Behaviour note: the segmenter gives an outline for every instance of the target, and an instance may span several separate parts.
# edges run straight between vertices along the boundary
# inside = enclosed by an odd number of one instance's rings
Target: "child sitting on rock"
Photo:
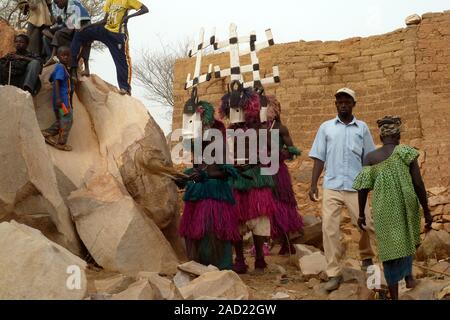
[[[56,64],[55,68],[50,77],[50,81],[53,85],[52,104],[54,112],[57,120],[48,128],[42,131],[46,142],[51,145],[63,151],[71,151],[72,147],[67,144],[69,133],[72,126],[73,118],[73,111],[71,101],[71,87],[68,69],[70,65],[71,57],[71,53],[70,48],[64,46],[57,49],[57,57],[60,62]]]

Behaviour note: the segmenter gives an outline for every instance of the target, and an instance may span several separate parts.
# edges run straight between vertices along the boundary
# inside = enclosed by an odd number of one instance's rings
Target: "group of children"
[[[254,270],[261,273],[266,267],[264,246],[269,236],[282,242],[281,254],[294,253],[294,247],[289,244],[290,236],[302,229],[302,219],[297,210],[297,204],[285,161],[299,155],[300,151],[294,147],[289,132],[280,119],[280,104],[274,96],[266,96],[250,88],[241,88],[236,91],[224,95],[219,113],[222,119],[228,118],[230,123],[228,129],[257,130],[266,130],[269,136],[274,128],[279,130],[280,169],[273,175],[265,175],[260,171],[264,166],[259,158],[256,164],[249,161],[249,146],[246,144],[246,160],[241,164],[208,164],[204,161],[185,171],[188,177],[177,181],[180,187],[185,187],[184,199],[185,203],[179,229],[180,235],[185,238],[188,257],[193,260],[206,265],[212,264],[221,269],[231,269],[240,274],[247,272],[248,266],[244,257],[243,236],[248,232],[252,232],[255,252]],[[214,108],[210,103],[203,101],[197,102],[189,100],[183,114],[188,117],[194,112],[199,113],[203,130],[211,128],[221,130],[225,138],[225,126],[222,121],[214,118]],[[237,107],[245,116],[237,120],[229,116]],[[203,141],[203,150],[211,142]],[[235,250],[235,259],[232,263],[233,245]],[[237,150],[234,150],[234,158],[237,158]],[[258,141],[260,145],[266,142]],[[270,142],[266,145],[270,149]]]
[[[70,67],[71,55],[70,48],[62,46],[58,48],[57,53],[59,61],[55,66],[49,79],[53,86],[52,99],[52,106],[57,120],[48,128],[42,131],[47,143],[51,144],[61,150],[70,151],[71,147],[67,143],[68,136],[72,123],[72,99],[73,87],[70,80],[68,69]],[[30,93],[32,96],[36,96],[41,87],[41,82],[39,75],[42,70],[42,61],[39,56],[30,52],[27,48],[30,42],[30,38],[24,34],[18,34],[15,38],[15,52],[9,53],[0,59],[0,85],[12,85]]]
[[[61,150],[68,151],[73,149],[67,142],[73,119],[73,110],[72,97],[78,77],[78,62],[83,57],[84,69],[82,75],[89,76],[89,62],[90,48],[93,41],[99,41],[106,45],[112,55],[116,68],[120,94],[126,94],[131,95],[131,63],[128,51],[128,40],[127,23],[130,18],[144,14],[148,12],[147,7],[137,0],[106,0],[103,9],[105,16],[101,21],[92,24],[89,13],[80,0],[22,0],[19,7],[28,14],[28,50],[33,54],[40,57],[39,61],[46,61],[44,67],[57,63],[50,77],[53,87],[53,97],[52,106],[57,120],[50,127],[42,131],[47,143]],[[137,10],[137,12],[129,15],[129,10]]]

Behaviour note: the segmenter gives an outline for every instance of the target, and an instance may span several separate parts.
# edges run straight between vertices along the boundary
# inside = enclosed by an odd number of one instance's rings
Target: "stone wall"
[[[334,101],[334,92],[339,88],[345,86],[353,88],[357,93],[359,99],[355,111],[356,116],[368,124],[377,143],[379,142],[376,126],[376,120],[386,115],[400,115],[405,123],[402,143],[409,143],[422,150],[422,160],[426,160],[423,171],[427,187],[449,185],[450,143],[450,10],[443,13],[432,13],[424,14],[422,24],[401,29],[382,35],[365,38],[353,38],[341,41],[313,42],[302,41],[284,44],[279,44],[261,51],[259,56],[263,73],[270,72],[271,65],[278,65],[280,69],[281,84],[266,88],[267,94],[276,94],[282,105],[282,119],[286,123],[297,146],[305,151],[301,159],[306,160],[306,156],[319,126],[324,121],[336,116]],[[175,68],[174,92],[176,105],[173,120],[173,129],[181,128],[182,107],[189,94],[184,89],[185,76],[194,70],[195,59],[182,59],[177,61]],[[199,88],[200,98],[211,102],[217,107],[220,103],[220,98],[226,90],[226,83],[224,79],[214,79]],[[226,67],[229,58],[227,54],[206,56],[203,62],[203,73],[209,63]]]

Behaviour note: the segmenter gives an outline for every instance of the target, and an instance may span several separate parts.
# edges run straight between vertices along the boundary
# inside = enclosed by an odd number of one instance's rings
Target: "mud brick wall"
[[[443,14],[426,14],[418,30],[416,50],[416,80],[417,100],[422,133],[422,140],[418,147],[425,151],[426,164],[424,170],[425,181],[429,185],[450,186],[450,12]]]
[[[15,47],[14,46],[14,35],[15,37],[14,31],[10,28],[9,28],[7,23],[5,21],[1,20],[0,21],[0,40],[1,38],[0,47],[0,57],[2,57],[8,53],[14,51]]]
[[[321,123],[336,116],[336,110],[334,104],[334,93],[338,88],[346,86],[354,89],[359,97],[354,115],[368,124],[377,143],[379,143],[376,120],[386,115],[400,115],[404,123],[402,142],[411,144],[422,150],[421,160],[425,160],[423,170],[427,186],[450,186],[450,10],[443,13],[429,13],[422,16],[423,20],[420,25],[396,30],[387,34],[362,38],[353,38],[341,41],[313,42],[302,41],[284,44],[279,44],[261,51],[259,56],[263,73],[271,73],[271,65],[278,65],[280,70],[281,84],[266,88],[267,94],[276,94],[282,105],[282,120],[286,123],[297,146],[304,150],[304,160]],[[173,129],[181,128],[182,108],[189,94],[183,89],[186,75],[193,72],[195,59],[181,59],[176,62],[174,87],[175,105],[173,121]],[[221,97],[226,91],[226,79],[214,79],[199,88],[200,98],[219,106]],[[228,54],[209,55],[204,58],[202,72],[205,72],[209,63],[225,68],[228,64]],[[309,166],[305,163],[302,167]]]

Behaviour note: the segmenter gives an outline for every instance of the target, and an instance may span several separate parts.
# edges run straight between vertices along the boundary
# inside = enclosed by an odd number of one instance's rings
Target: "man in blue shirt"
[[[342,207],[346,206],[352,221],[353,225],[357,227],[357,221],[359,213],[358,204],[358,194],[352,187],[353,181],[361,170],[364,155],[376,149],[367,124],[353,116],[352,111],[356,104],[356,95],[354,91],[348,88],[341,88],[335,94],[336,99],[335,103],[338,115],[336,118],[325,122],[320,126],[309,154],[314,161],[311,185],[309,196],[312,201],[318,201],[318,180],[325,167],[325,172],[323,186],[322,224],[324,251],[327,262],[327,273],[329,280],[325,287],[329,292],[337,289],[342,281],[342,269],[340,262],[342,255],[342,249],[340,235],[340,222]],[[374,253],[370,243],[369,231],[373,236],[373,227],[369,212],[365,212],[368,218],[366,231],[360,230],[361,236],[359,246],[363,269],[371,265]]]

